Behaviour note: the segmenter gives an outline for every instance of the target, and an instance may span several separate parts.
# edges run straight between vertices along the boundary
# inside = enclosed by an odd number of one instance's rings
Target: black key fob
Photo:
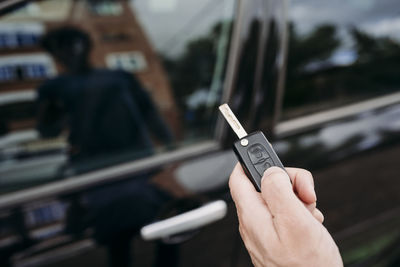
[[[261,190],[261,179],[265,170],[273,166],[277,166],[285,170],[280,160],[271,145],[267,139],[261,131],[256,131],[235,142],[233,146],[234,151],[244,170],[251,181],[259,193]]]
[[[246,174],[258,191],[261,192],[261,179],[265,171],[272,166],[276,166],[285,170],[280,160],[269,142],[262,132],[258,131],[247,135],[247,133],[242,126],[227,104],[223,104],[219,108],[221,112],[231,127],[240,139],[234,143],[233,146],[234,151],[242,166]]]

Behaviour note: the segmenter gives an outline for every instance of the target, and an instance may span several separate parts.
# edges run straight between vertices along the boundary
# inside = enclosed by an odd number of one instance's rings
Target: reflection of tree
[[[322,25],[317,28],[306,37],[300,37],[296,32],[292,23],[290,26],[290,33],[288,59],[287,82],[287,88],[284,103],[285,107],[294,107],[314,100],[316,95],[320,95],[322,92],[316,87],[311,85],[309,79],[305,79],[301,70],[309,63],[316,60],[322,60],[331,56],[335,49],[339,47],[340,42],[336,36],[336,30],[334,26],[330,25]]]
[[[399,57],[400,47],[399,43],[396,42],[391,39],[386,37],[382,38],[375,38],[355,28],[354,27],[351,31],[352,36],[356,43],[356,47],[358,54],[358,62],[360,63],[379,60],[390,57]]]
[[[400,43],[386,37],[382,38],[372,36],[355,28],[349,31],[351,37],[354,41],[354,48],[357,59],[353,64],[344,66],[331,63],[329,59],[340,45],[340,41],[336,35],[336,28],[332,25],[321,25],[305,37],[298,35],[292,25],[290,29],[291,36],[290,40],[287,77],[287,85],[284,102],[285,108],[295,108],[296,114],[307,113],[320,109],[325,109],[331,106],[335,106],[385,93],[396,91],[400,88]],[[312,71],[306,71],[305,67],[311,63],[325,62],[325,64],[320,64]]]
[[[164,58],[164,65],[169,75],[170,81],[174,90],[175,98],[180,110],[188,116],[194,118],[193,120],[203,120],[198,116],[206,114],[205,107],[200,107],[195,111],[189,111],[186,102],[188,97],[198,90],[207,90],[210,88],[217,59],[217,45],[222,29],[223,25],[221,22],[214,25],[208,34],[196,39],[189,41],[186,46],[185,51],[182,55],[177,58]],[[187,115],[188,112],[192,114]]]
[[[346,81],[349,86],[348,90],[350,94],[359,94],[365,92],[369,94],[380,94],[400,90],[400,44],[392,39],[385,37],[377,38],[360,31],[354,28],[351,33],[356,43],[356,47],[358,54],[358,59],[354,65],[349,67]],[[363,86],[362,88],[355,82],[358,81]]]
[[[185,107],[184,100],[189,95],[199,88],[210,85],[215,59],[214,46],[214,42],[210,36],[206,36],[190,42],[187,46],[184,55],[176,60],[165,59],[166,68],[170,75],[171,82],[173,86],[176,98],[182,109]]]
[[[330,25],[322,25],[317,28],[306,37],[300,37],[296,32],[292,23],[290,26],[289,54],[288,62],[289,70],[293,75],[292,71],[293,72],[298,72],[300,68],[304,67],[308,63],[315,60],[320,60],[325,59],[331,56],[335,49],[339,47],[340,41],[336,36],[336,30],[334,26]]]

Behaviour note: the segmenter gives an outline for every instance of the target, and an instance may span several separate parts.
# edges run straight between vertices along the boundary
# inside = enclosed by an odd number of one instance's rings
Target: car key
[[[224,104],[218,107],[222,114],[238,137],[239,139],[233,143],[233,149],[246,174],[259,193],[261,190],[261,179],[265,170],[273,166],[277,166],[285,170],[280,160],[269,142],[262,132],[258,131],[248,134],[247,133],[238,120],[227,104]]]

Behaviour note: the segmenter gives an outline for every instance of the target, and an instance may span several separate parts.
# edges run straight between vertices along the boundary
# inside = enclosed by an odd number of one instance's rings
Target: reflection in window
[[[162,57],[164,66],[173,89],[174,96],[179,113],[179,120],[182,128],[181,132],[190,140],[199,140],[213,137],[217,106],[222,93],[222,86],[233,16],[235,1],[228,0],[220,1],[163,1],[159,0],[149,1],[133,1],[135,8],[139,8],[143,11],[138,14],[156,50]],[[179,7],[181,12],[172,12]],[[160,27],[160,25],[170,25],[171,27]]]
[[[374,1],[324,1],[301,0],[293,2],[290,8],[290,34],[288,64],[285,95],[283,106],[283,120],[335,107],[389,93],[398,92],[400,87],[400,35],[398,29],[400,18],[396,8],[398,4],[396,0]]]
[[[25,80],[38,80],[42,79],[49,78],[55,74],[55,69],[53,60],[45,54],[23,54],[25,55],[7,56],[0,56],[0,82],[15,82]]]
[[[0,170],[1,184],[0,191],[4,192],[53,180],[156,154],[213,138],[216,118],[215,108],[221,97],[235,0],[213,1],[140,1],[43,0],[0,17]]]
[[[127,52],[111,53],[107,55],[106,56],[106,60],[107,66],[111,69],[119,69],[127,71],[135,72],[136,73],[141,71],[145,71],[147,67],[147,62],[144,56],[141,52],[137,52],[133,51],[134,52]]]
[[[43,25],[36,23],[5,23],[0,25],[0,49],[11,49],[27,47],[31,47],[37,45],[40,37],[44,31]]]
[[[104,0],[88,0],[87,3],[92,13],[96,15],[103,16],[111,16],[109,15],[115,16],[119,15],[123,12],[123,8],[121,4],[116,1]]]

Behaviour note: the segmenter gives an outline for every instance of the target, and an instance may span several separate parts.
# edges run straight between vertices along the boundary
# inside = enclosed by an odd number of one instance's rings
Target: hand
[[[231,193],[236,206],[239,220],[239,230],[246,247],[255,266],[344,266],[338,249],[330,234],[322,224],[323,216],[315,207],[316,197],[313,186],[312,173],[301,169],[287,168],[287,173],[277,167],[269,168],[264,174],[261,186],[261,193],[257,192],[244,173],[239,163],[232,172],[229,182]],[[290,183],[289,177],[294,185]]]

